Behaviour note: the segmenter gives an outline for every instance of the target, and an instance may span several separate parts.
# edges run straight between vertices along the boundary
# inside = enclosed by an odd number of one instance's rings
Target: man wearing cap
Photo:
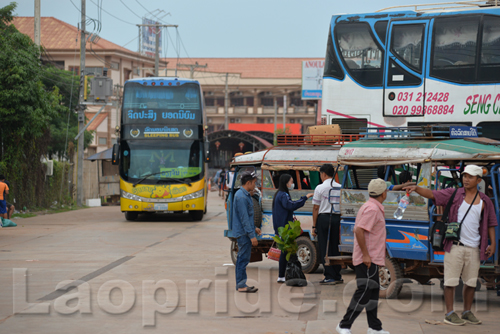
[[[497,222],[493,204],[487,196],[478,190],[478,186],[482,179],[483,171],[481,167],[474,165],[467,165],[462,173],[462,179],[463,187],[458,189],[453,200],[449,214],[449,222],[459,222],[462,228],[457,242],[445,238],[444,245],[445,254],[444,261],[444,297],[447,311],[444,322],[449,325],[482,324],[471,311],[481,261],[485,261],[494,254],[496,247],[495,227]],[[432,199],[437,206],[446,206],[454,192],[454,187],[438,191],[434,191],[416,186],[411,186],[404,189],[410,192],[414,191],[425,198]],[[464,283],[463,297],[464,303],[464,309],[461,318],[453,311],[455,287],[459,285],[460,276]],[[487,245],[489,237],[491,245]]]
[[[357,289],[352,298],[346,313],[336,329],[339,334],[351,334],[350,327],[365,307],[369,328],[367,334],[389,334],[389,332],[383,330],[381,321],[377,317],[379,294],[379,266],[385,266],[385,255],[386,251],[385,247],[386,233],[384,208],[382,204],[387,197],[387,187],[386,182],[382,179],[378,178],[370,181],[368,186],[369,200],[363,204],[357,214],[355,223],[354,232],[355,236],[353,254],[353,263],[356,275]]]
[[[232,224],[233,237],[237,238],[238,250],[237,260],[235,265],[236,287],[237,291],[251,293],[257,292],[258,288],[246,286],[247,279],[246,268],[250,261],[251,253],[251,247],[259,245],[255,234],[261,235],[260,228],[255,228],[254,221],[254,207],[250,192],[254,191],[257,178],[255,172],[243,172],[241,178],[241,187],[235,194],[233,203]]]

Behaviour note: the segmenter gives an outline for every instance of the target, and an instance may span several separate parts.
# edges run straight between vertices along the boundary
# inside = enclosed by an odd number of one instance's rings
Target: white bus
[[[392,127],[433,124],[451,124],[471,126],[480,126],[483,136],[500,139],[500,50],[500,1],[469,1],[463,2],[388,8],[375,13],[332,16],[329,32],[323,83],[322,116],[326,124],[340,124],[345,133],[359,133],[359,127]]]

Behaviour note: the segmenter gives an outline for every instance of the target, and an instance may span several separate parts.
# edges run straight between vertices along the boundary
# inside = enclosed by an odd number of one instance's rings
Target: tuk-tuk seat
[[[352,256],[350,255],[342,255],[340,256],[325,256],[325,266],[338,265],[346,266],[347,265],[352,265]]]

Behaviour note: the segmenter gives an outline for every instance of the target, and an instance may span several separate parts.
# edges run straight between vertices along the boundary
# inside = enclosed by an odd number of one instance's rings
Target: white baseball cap
[[[476,165],[467,165],[462,173],[462,174],[466,173],[472,176],[477,176],[481,178],[483,177],[483,169],[480,167]]]
[[[369,194],[372,196],[378,196],[384,193],[387,189],[387,185],[385,181],[382,179],[378,178],[376,179],[372,179],[369,184],[368,187]]]

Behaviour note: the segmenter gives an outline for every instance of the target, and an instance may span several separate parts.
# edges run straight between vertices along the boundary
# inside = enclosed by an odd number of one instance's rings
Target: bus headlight
[[[199,198],[204,196],[204,189],[197,191],[191,194],[189,194],[185,196],[183,196],[182,200],[184,201]]]
[[[127,192],[122,190],[121,193],[121,195],[123,198],[138,201],[142,201],[142,199],[141,197]]]

